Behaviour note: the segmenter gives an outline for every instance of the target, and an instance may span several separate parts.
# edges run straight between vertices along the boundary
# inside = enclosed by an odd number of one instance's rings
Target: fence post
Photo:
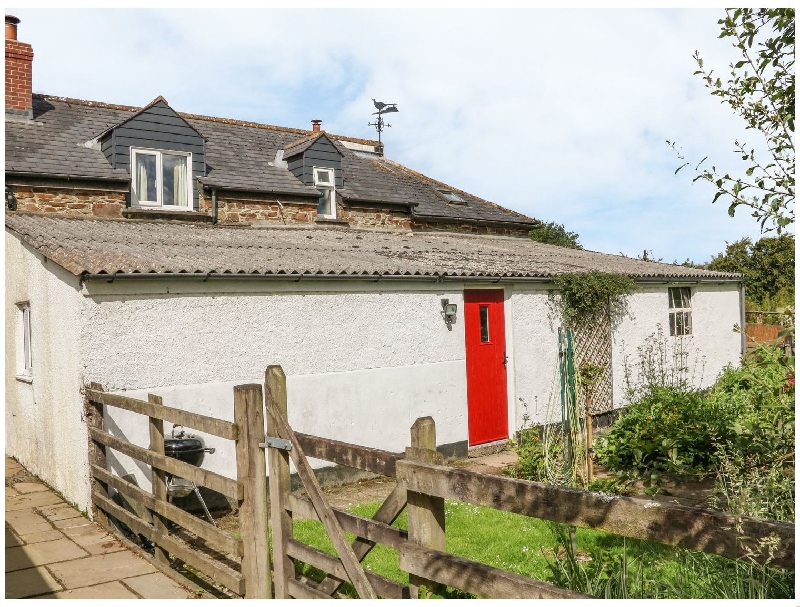
[[[104,406],[100,403],[88,401],[87,421],[89,426],[103,432],[104,428]],[[90,463],[107,470],[107,464],[106,449],[104,445],[90,440],[91,449],[89,455]],[[94,478],[90,471],[92,481],[92,489],[103,497],[108,498],[108,485]],[[110,521],[102,509],[92,506],[93,515],[97,521],[107,528],[111,528]],[[99,383],[91,382],[89,388],[95,391],[103,391],[103,387]]]
[[[236,442],[237,479],[244,487],[243,499],[239,506],[239,522],[243,546],[242,573],[245,579],[245,598],[272,598],[271,591],[272,582],[269,557],[268,516],[265,453],[259,445],[265,440],[262,389],[259,384],[234,386],[234,421],[238,428],[238,437]]]
[[[423,547],[445,552],[445,513],[444,498],[408,491],[407,498],[408,540]],[[411,447],[406,449],[406,460],[432,464],[443,464],[443,456],[436,451],[436,433],[434,419],[430,416],[416,419],[411,428]],[[430,591],[439,588],[440,584],[410,573],[409,584],[412,598],[418,598],[421,585]]]
[[[288,591],[288,580],[295,577],[294,564],[291,558],[287,555],[288,543],[292,536],[292,517],[284,507],[291,491],[291,484],[288,451],[269,447],[269,481],[271,516],[273,539],[275,598],[280,599],[290,598]],[[265,373],[267,426],[268,435],[274,437],[279,436],[276,420],[270,411],[274,409],[288,420],[287,403],[286,378],[282,368],[276,364],[267,368]]]
[[[153,417],[149,417],[150,449],[161,455],[165,455],[164,434],[164,427],[163,420]],[[152,474],[151,478],[153,495],[156,500],[167,501],[166,474],[163,470],[151,467]],[[154,527],[159,535],[167,535],[167,525],[165,521],[159,514],[152,513]],[[169,565],[168,552],[156,544],[154,551],[155,559],[163,565]],[[148,401],[159,406],[163,404],[163,399],[159,396],[152,394],[148,394]]]

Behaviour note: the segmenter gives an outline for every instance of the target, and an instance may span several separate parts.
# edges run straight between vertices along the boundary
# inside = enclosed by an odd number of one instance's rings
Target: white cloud
[[[308,128],[310,118],[324,119],[323,127],[336,133],[372,139],[372,97],[399,104],[383,137],[389,157],[438,179],[537,218],[557,221],[578,232],[586,248],[635,255],[645,248],[668,260],[705,260],[742,235],[758,236],[758,225],[744,213],[731,220],[723,203],[711,206],[712,191],[701,184],[692,186],[690,173],[672,175],[680,162],[664,140],[676,139],[691,159],[707,155],[735,166],[731,142],[743,131],[728,109],[704,90],[691,56],[696,48],[721,74],[735,57],[727,41],[717,40],[719,10],[321,10],[151,10],[113,11],[8,9],[22,19],[19,38],[34,45],[34,90],[132,105],[143,104],[162,93],[177,110]]]

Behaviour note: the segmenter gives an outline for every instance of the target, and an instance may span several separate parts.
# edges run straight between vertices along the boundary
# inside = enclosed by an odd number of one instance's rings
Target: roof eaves
[[[124,177],[121,175],[118,177],[106,177],[79,175],[72,174],[50,173],[27,172],[19,171],[5,171],[6,177],[16,177],[46,179],[55,179],[71,181],[91,181],[117,183],[130,183],[130,178],[126,173]]]
[[[316,197],[320,196],[320,192],[312,186],[300,186],[295,190],[287,190],[240,186],[230,186],[207,178],[199,177],[196,179],[202,183],[204,187],[225,191],[254,193],[265,194],[274,194],[292,196],[301,196]]]
[[[523,227],[539,225],[542,221],[535,219],[527,218],[524,220],[499,220],[440,215],[425,215],[414,212],[413,214],[415,219],[443,223],[451,223],[455,221],[473,224],[495,226],[502,226],[511,225]]]
[[[432,279],[438,282],[446,280],[488,280],[494,283],[521,281],[552,282],[557,273],[537,272],[471,272],[451,271],[403,272],[399,271],[379,273],[366,271],[330,272],[305,270],[288,272],[284,270],[274,271],[208,271],[150,271],[146,272],[102,271],[94,273],[73,264],[68,270],[86,280],[102,279],[111,282],[116,279],[202,279],[205,283],[209,278],[228,279],[257,279],[298,280],[296,278],[328,280],[336,279],[355,280],[369,278],[409,280],[414,279]],[[741,278],[729,277],[677,276],[670,275],[654,276],[643,276],[628,274],[638,282],[648,283],[653,282],[738,282]]]
[[[419,205],[418,201],[407,202],[393,201],[389,201],[381,199],[369,197],[370,196],[361,197],[357,195],[354,195],[343,189],[341,189],[336,192],[341,193],[343,200],[350,203],[369,204],[383,205],[400,207],[409,209],[410,210]]]

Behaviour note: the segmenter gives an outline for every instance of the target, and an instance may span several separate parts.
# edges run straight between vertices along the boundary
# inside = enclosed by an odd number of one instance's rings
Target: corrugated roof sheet
[[[272,275],[294,274],[352,276],[548,277],[559,274],[581,271],[600,271],[642,278],[739,280],[736,274],[707,271],[537,243],[527,239],[444,233],[394,232],[328,228],[268,227],[228,227],[161,221],[83,219],[29,214],[7,213],[6,227],[43,255],[76,275],[109,273],[145,273],[168,274],[197,273]]]

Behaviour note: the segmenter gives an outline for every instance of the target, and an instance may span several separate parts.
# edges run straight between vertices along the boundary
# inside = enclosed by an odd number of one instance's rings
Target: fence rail
[[[262,390],[259,385],[238,386],[234,388],[234,423],[164,406],[158,396],[150,394],[147,401],[106,393],[96,384],[86,391],[91,455],[90,469],[93,482],[92,499],[99,523],[113,529],[112,521],[117,521],[155,544],[153,564],[162,569],[170,567],[170,557],[176,558],[239,595],[249,598],[269,598],[271,594],[271,574],[269,566],[266,485],[266,469],[263,452],[258,444],[264,437]],[[237,479],[231,479],[165,455],[163,421],[193,429],[236,442]],[[167,497],[166,477],[167,473],[188,480],[236,500],[239,509],[240,538],[186,512],[170,503]],[[150,446],[146,449],[104,431],[104,410],[107,406],[141,414],[149,419]],[[151,469],[152,490],[148,492],[109,471],[107,464],[108,448],[147,464]],[[221,559],[192,548],[169,530],[172,523],[196,536],[219,554],[241,559],[241,568],[232,567],[228,558]],[[133,506],[133,513],[108,496],[111,488]]]
[[[293,441],[289,453],[273,447],[269,449],[271,475],[274,461],[281,457],[287,474],[282,482],[271,481],[273,530],[280,525],[274,546],[276,598],[330,598],[342,582],[360,578],[354,585],[359,597],[414,598],[423,586],[433,590],[446,586],[488,598],[592,598],[552,584],[449,554],[445,549],[444,499],[448,499],[570,525],[584,527],[733,558],[745,555],[778,567],[794,567],[794,525],[660,503],[644,499],[614,496],[496,476],[444,466],[441,455],[435,449],[435,425],[431,417],[417,420],[411,430],[411,443],[404,456],[293,432],[286,419],[285,379],[279,368],[271,367],[267,374],[267,414],[269,434]],[[383,474],[396,479],[396,487],[371,520],[327,506],[313,488],[308,497],[292,492],[288,479],[288,458],[293,460],[299,471],[306,466],[303,454]],[[408,586],[355,567],[376,543],[398,551],[400,568],[410,575]],[[321,520],[336,547],[338,558],[298,541],[292,534],[292,521],[302,519]],[[295,575],[295,560],[306,563],[327,574],[320,583]],[[408,532],[391,525],[404,508],[408,511]],[[772,553],[759,552],[758,538],[773,537]],[[357,538],[353,545],[342,546],[343,532],[353,533]]]
[[[749,555],[761,562],[768,560],[774,565],[788,568],[794,566],[794,524],[738,516],[635,498],[609,495],[456,469],[408,461],[398,462],[398,486],[406,489],[486,507],[571,525],[605,531],[625,536],[733,558]],[[774,552],[767,554],[759,552],[758,538],[776,537],[779,542]]]
[[[437,591],[446,586],[488,598],[590,598],[562,587],[446,553],[445,499],[449,499],[564,524],[588,528],[732,558],[746,556],[782,568],[794,568],[794,524],[764,520],[501,477],[446,466],[436,448],[435,422],[430,417],[418,419],[411,428],[410,445],[402,455],[295,432],[288,422],[285,374],[275,365],[265,373],[264,409],[260,385],[237,386],[234,390],[234,421],[230,423],[164,406],[155,394],[145,401],[105,393],[96,383],[87,393],[93,486],[92,497],[101,523],[113,518],[156,543],[155,560],[163,566],[172,555],[244,597],[265,598],[278,598],[332,598],[344,582],[351,583],[360,597],[410,598],[418,596],[422,587]],[[306,458],[311,457],[394,478],[397,484],[371,519],[330,507]],[[165,456],[162,424],[165,420],[236,441],[236,479],[231,479]],[[240,537],[236,537],[170,504],[166,497],[165,474],[173,474],[233,497],[239,504]],[[148,450],[105,432],[102,419],[104,407],[117,407],[149,417],[151,442]],[[106,458],[108,448],[130,456],[152,467],[153,489],[151,493],[109,472]],[[410,577],[406,585],[363,569],[362,561],[378,543],[397,552],[401,569]],[[337,557],[298,541],[293,534],[293,522],[304,519],[320,521],[335,547]],[[169,532],[171,522],[198,536],[221,554],[241,558],[241,571],[190,548]],[[108,497],[111,490],[138,504],[145,514],[133,514]],[[322,580],[310,580],[296,573],[296,563],[306,563],[322,572]],[[306,494],[291,491],[290,460],[302,482]],[[403,511],[407,511],[407,531],[392,525]],[[266,455],[263,447],[265,421],[268,435],[282,441],[267,441]],[[766,555],[758,541],[770,537],[770,553]],[[268,520],[272,531],[272,567],[269,559]],[[350,542],[344,533],[357,536]]]
[[[88,389],[85,396],[90,402],[113,407],[129,411],[190,428],[225,439],[238,440],[238,426],[233,423],[183,410],[161,405],[155,402],[144,401],[129,397]]]

